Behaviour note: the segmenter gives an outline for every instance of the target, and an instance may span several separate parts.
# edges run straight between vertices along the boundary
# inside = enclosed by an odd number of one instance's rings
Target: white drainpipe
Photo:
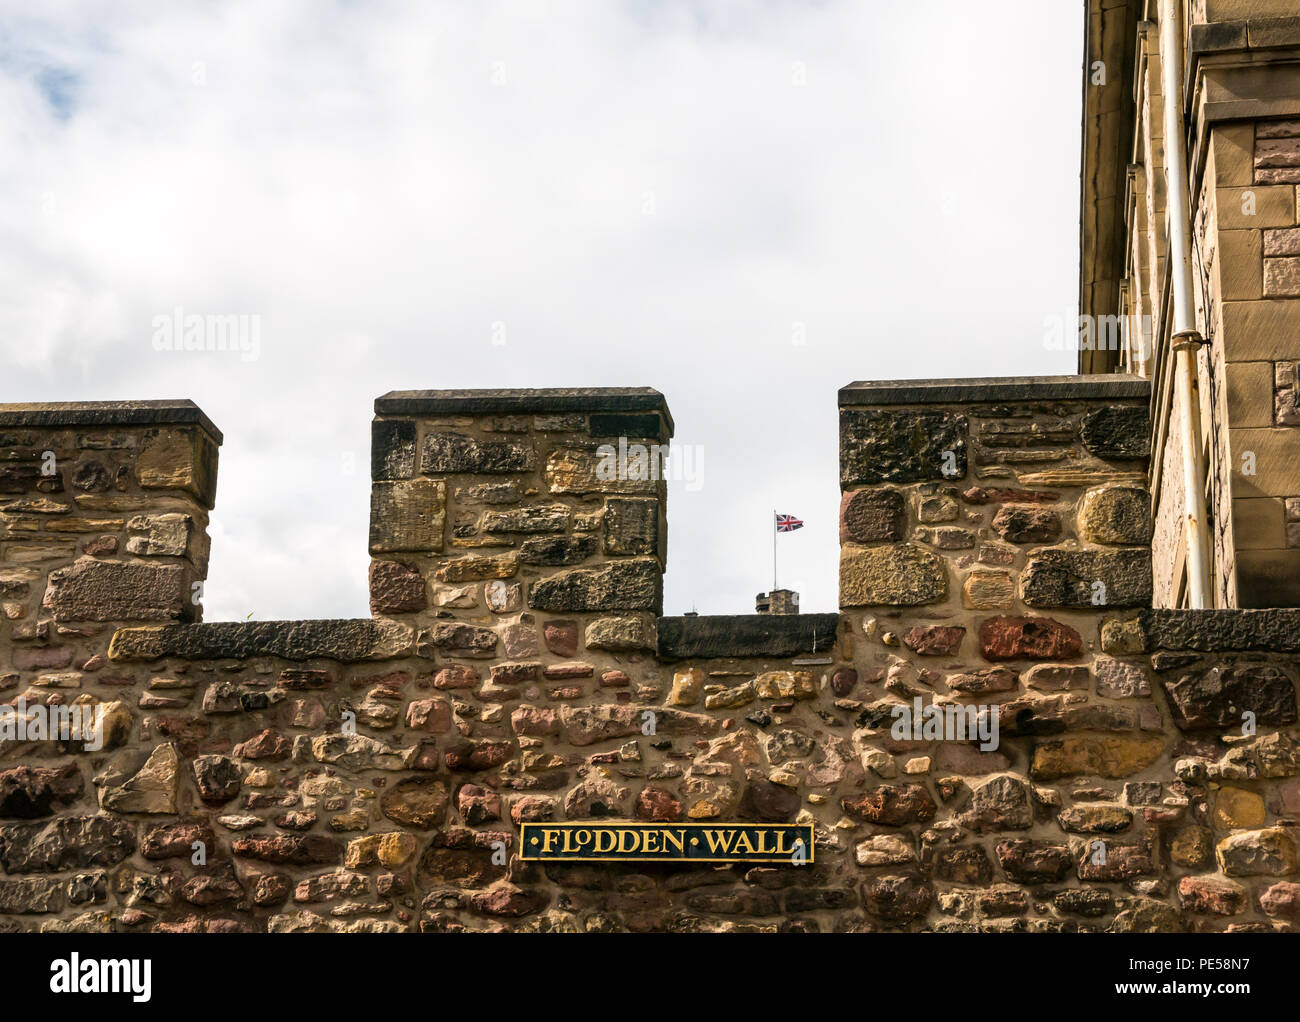
[[[1195,326],[1190,235],[1190,212],[1183,118],[1181,0],[1163,0],[1160,27],[1160,48],[1164,101],[1164,146],[1168,196],[1169,254],[1172,283],[1172,346],[1177,358],[1174,375],[1175,399],[1180,417],[1185,504],[1187,590],[1188,606],[1194,610],[1214,606],[1210,575],[1210,548],[1205,493],[1206,474],[1200,439],[1201,435],[1197,353],[1203,341]]]

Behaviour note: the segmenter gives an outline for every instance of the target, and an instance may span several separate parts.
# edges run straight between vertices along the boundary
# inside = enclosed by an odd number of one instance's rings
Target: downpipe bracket
[[[1184,351],[1198,351],[1208,343],[1196,330],[1190,330],[1173,335],[1171,339],[1171,350],[1175,352]]]

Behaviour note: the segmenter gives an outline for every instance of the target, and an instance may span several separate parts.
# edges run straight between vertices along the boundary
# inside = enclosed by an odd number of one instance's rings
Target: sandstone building
[[[668,518],[663,481],[601,471],[604,445],[668,444],[674,427],[665,397],[650,389],[393,392],[374,403],[368,619],[205,623],[200,618],[221,431],[190,401],[0,406],[0,693],[27,726],[73,706],[99,712],[95,735],[51,738],[0,714],[0,918],[7,929],[58,931],[840,930],[1291,930],[1300,911],[1300,734],[1297,729],[1300,628],[1294,404],[1300,282],[1300,72],[1300,16],[1279,0],[1208,0],[1166,7],[1164,39],[1181,49],[1190,289],[1181,277],[1165,161],[1160,15],[1155,2],[1091,0],[1085,92],[1082,314],[1142,322],[1120,347],[1083,350],[1078,377],[853,383],[840,390],[840,612],[663,617]],[[519,843],[524,823],[607,820],[802,823],[813,827],[816,855],[804,864],[532,862]],[[895,731],[895,706],[965,707],[999,732],[995,743]],[[1189,482],[1200,481],[1205,512],[1187,522]]]

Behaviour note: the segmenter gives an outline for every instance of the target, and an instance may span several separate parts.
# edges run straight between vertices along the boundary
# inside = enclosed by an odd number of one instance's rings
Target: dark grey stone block
[[[664,617],[659,619],[657,655],[662,659],[730,657],[790,657],[805,654],[826,654],[833,645],[839,622],[838,614],[809,614],[805,615],[744,615]]]

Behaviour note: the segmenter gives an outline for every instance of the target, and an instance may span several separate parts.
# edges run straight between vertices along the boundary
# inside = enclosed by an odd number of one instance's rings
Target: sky
[[[804,612],[835,610],[838,548],[837,389],[855,380],[1067,374],[1075,356],[1045,344],[1045,323],[1077,316],[1083,5],[1077,0],[1004,0],[995,10],[965,0],[784,2],[780,0],[531,0],[400,3],[309,2],[118,3],[0,0],[0,402],[192,398],[223,431],[205,620],[366,617],[369,433],[374,397],[395,389],[651,385],[665,394],[693,472],[670,483],[665,613],[748,613],[772,581],[772,510],[799,516],[805,528],[780,538],[779,584],[801,591]],[[165,350],[176,314],[243,318],[242,351]]]

